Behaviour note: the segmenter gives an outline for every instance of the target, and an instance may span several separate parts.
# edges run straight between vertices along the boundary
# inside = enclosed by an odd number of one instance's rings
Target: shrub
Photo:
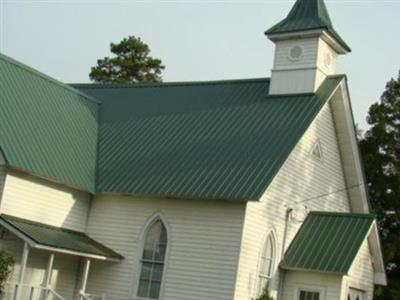
[[[263,292],[258,298],[252,300],[275,300],[270,296],[269,291],[268,285],[264,287]]]
[[[15,262],[13,257],[7,252],[3,250],[0,250],[0,300],[4,296],[4,292],[5,284],[11,273]]]

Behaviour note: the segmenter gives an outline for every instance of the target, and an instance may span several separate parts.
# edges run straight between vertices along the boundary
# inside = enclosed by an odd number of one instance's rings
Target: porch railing
[[[107,300],[105,294],[103,295],[99,295],[84,293],[81,291],[80,292],[80,300]]]
[[[15,300],[17,293],[18,289],[20,289],[19,293],[23,293],[24,297],[20,299],[29,300],[45,300],[49,299],[50,295],[52,295],[54,300],[67,300],[50,287],[46,287],[39,285],[29,285],[25,284],[13,283],[8,282],[7,285],[13,291],[12,298]],[[81,300],[107,300],[106,294],[100,295],[91,294],[80,291],[78,299]]]
[[[56,300],[67,300],[64,298],[50,287],[46,287],[38,285],[39,286],[30,285],[15,283],[8,283],[8,285],[12,287],[13,291],[13,299],[15,300],[19,289],[19,293],[24,292],[28,294],[28,298],[25,299],[30,300],[47,300],[47,299],[49,295],[53,295],[53,299]]]

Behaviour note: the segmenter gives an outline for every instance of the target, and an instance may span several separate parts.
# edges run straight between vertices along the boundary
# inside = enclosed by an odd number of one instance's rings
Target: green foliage
[[[383,243],[384,255],[389,283],[388,287],[377,289],[375,299],[395,300],[400,299],[400,73],[398,79],[389,81],[379,103],[373,104],[370,108],[367,120],[371,127],[365,134],[365,136],[360,142],[360,146],[363,157],[370,198],[373,209],[378,218],[379,229],[381,234]]]
[[[262,296],[261,294],[258,298],[252,300],[275,300],[270,296],[269,292],[269,288],[268,285],[266,285],[263,290]]]
[[[97,61],[97,66],[91,68],[89,76],[92,81],[103,83],[112,83],[110,82],[121,83],[148,82],[158,82],[162,81],[161,73],[165,68],[160,59],[149,56],[150,52],[149,46],[140,39],[133,36],[129,36],[117,44],[111,43],[110,48],[111,52],[116,56],[112,57],[106,57]]]
[[[4,295],[4,286],[7,280],[11,273],[13,265],[14,265],[14,260],[12,256],[5,251],[4,250],[0,250],[0,300]]]

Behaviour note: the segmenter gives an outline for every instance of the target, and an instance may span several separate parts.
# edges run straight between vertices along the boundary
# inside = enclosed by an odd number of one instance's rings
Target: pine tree
[[[134,36],[129,36],[117,44],[111,43],[110,48],[111,52],[116,56],[112,57],[106,57],[97,61],[97,66],[91,68],[89,76],[92,81],[103,83],[124,83],[147,82],[158,82],[162,81],[161,73],[165,68],[160,59],[149,56],[150,52],[149,46],[140,39]]]

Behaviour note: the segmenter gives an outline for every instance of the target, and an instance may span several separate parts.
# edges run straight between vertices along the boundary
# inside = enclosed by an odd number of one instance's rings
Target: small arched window
[[[275,241],[274,237],[272,233],[270,233],[267,238],[265,242],[261,257],[259,273],[258,284],[258,295],[262,295],[265,288],[269,288],[270,286],[272,276],[274,267],[275,255]]]
[[[137,295],[138,297],[148,299],[159,299],[164,268],[167,243],[167,232],[165,226],[161,220],[162,219],[156,219],[149,227],[146,234],[141,261],[141,270]]]

